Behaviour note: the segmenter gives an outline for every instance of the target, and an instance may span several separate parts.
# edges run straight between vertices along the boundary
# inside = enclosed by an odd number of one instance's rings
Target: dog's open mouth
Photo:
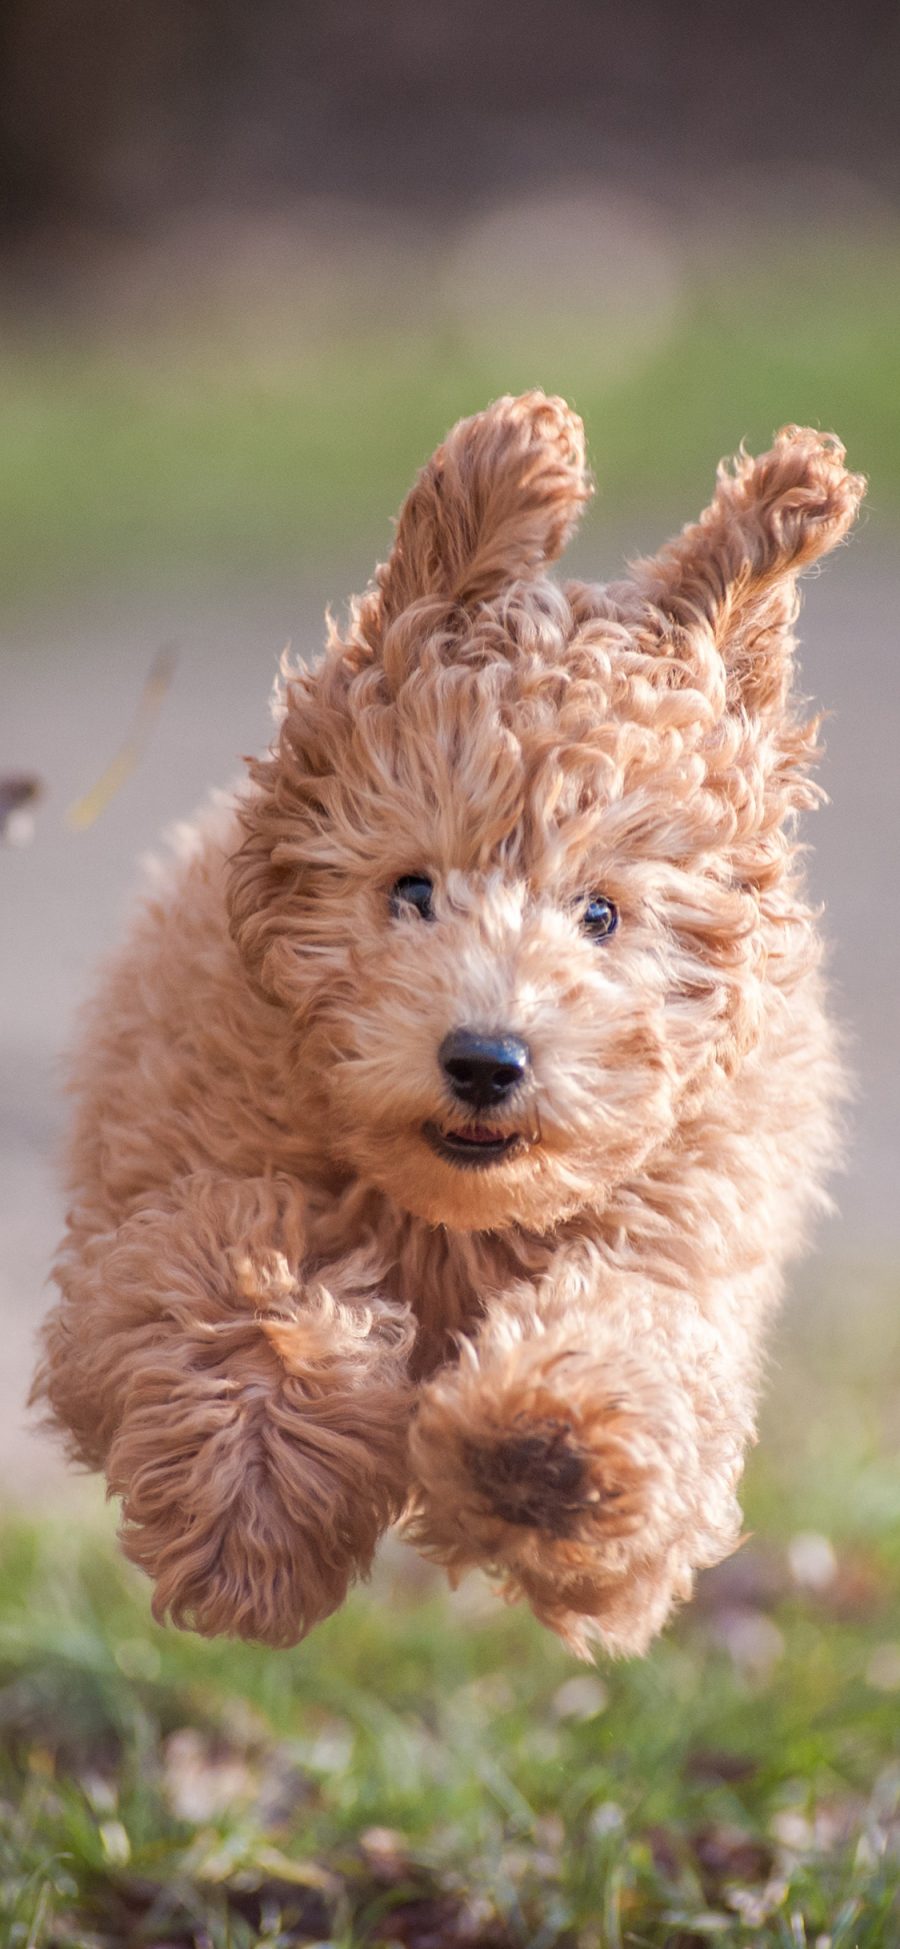
[[[424,1124],[423,1131],[425,1138],[438,1155],[455,1164],[470,1168],[483,1168],[507,1159],[522,1147],[525,1140],[519,1132],[500,1133],[490,1126],[476,1122],[456,1130],[443,1130],[433,1123]]]

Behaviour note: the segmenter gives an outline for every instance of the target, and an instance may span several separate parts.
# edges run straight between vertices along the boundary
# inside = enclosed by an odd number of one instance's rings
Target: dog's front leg
[[[610,1652],[641,1653],[665,1620],[674,1601],[689,1594],[694,1569],[717,1560],[735,1545],[741,1520],[735,1494],[747,1442],[752,1436],[753,1359],[745,1331],[729,1307],[715,1319],[683,1293],[653,1288],[598,1268],[563,1265],[536,1286],[523,1284],[491,1307],[477,1338],[463,1344],[458,1365],[443,1368],[423,1391],[410,1438],[414,1496],[410,1533],[415,1543],[457,1577],[475,1564],[501,1575],[506,1596],[527,1598],[537,1616],[583,1656],[594,1640]]]
[[[280,1645],[294,1643],[341,1602],[354,1575],[367,1572],[378,1537],[403,1506],[407,1488],[407,1434],[411,1392],[406,1366],[414,1332],[408,1311],[379,1298],[371,1265],[349,1256],[302,1280],[305,1233],[302,1190],[287,1179],[224,1180],[199,1173],[148,1199],[116,1231],[80,1233],[76,1215],[57,1271],[63,1297],[45,1327],[45,1353],[35,1392],[67,1431],[76,1458],[106,1470],[110,1491],[122,1496],[124,1551],[155,1580],[154,1613],[209,1635],[227,1633]]]

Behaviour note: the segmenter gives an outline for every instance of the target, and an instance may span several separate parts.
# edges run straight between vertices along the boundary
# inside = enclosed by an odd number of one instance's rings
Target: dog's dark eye
[[[430,921],[435,918],[432,904],[433,884],[430,878],[422,874],[411,874],[400,877],[395,883],[391,891],[390,900],[392,912],[399,916],[411,908],[415,910],[423,920]]]
[[[615,904],[602,894],[595,894],[588,897],[582,910],[581,920],[584,930],[594,939],[600,940],[609,937],[616,929],[618,922],[618,913]]]

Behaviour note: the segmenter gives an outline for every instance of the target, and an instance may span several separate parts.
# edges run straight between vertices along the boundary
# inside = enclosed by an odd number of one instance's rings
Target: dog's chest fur
[[[452,1353],[453,1336],[470,1331],[495,1298],[519,1281],[534,1282],[546,1274],[565,1246],[559,1233],[542,1237],[513,1228],[502,1232],[461,1233],[430,1225],[400,1210],[378,1192],[352,1183],[342,1195],[312,1194],[309,1207],[309,1257],[305,1270],[306,1278],[319,1272],[327,1284],[327,1268],[337,1257],[353,1259],[355,1274],[374,1297],[410,1306],[420,1325],[415,1364],[420,1373],[430,1372]]]

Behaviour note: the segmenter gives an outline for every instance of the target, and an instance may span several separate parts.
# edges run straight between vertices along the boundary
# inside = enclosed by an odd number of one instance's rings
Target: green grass
[[[14,1949],[153,1944],[158,1949],[242,1949],[259,1944],[404,1945],[404,1949],[698,1949],[702,1944],[881,1949],[900,1939],[900,1538],[898,1528],[896,1375],[900,1333],[894,1295],[880,1301],[856,1286],[853,1304],[817,1293],[796,1308],[772,1384],[763,1441],[750,1469],[745,1509],[756,1532],[734,1560],[702,1581],[697,1600],[643,1662],[591,1670],[579,1666],[524,1612],[505,1608],[475,1579],[452,1600],[411,1555],[391,1550],[375,1584],[293,1653],[277,1654],[156,1630],[149,1622],[146,1586],[118,1563],[104,1523],[6,1523],[0,1591],[0,1939]]]
[[[838,429],[855,463],[871,474],[873,516],[895,517],[900,506],[900,391],[895,380],[900,263],[893,248],[812,237],[805,249],[768,242],[751,265],[725,258],[694,278],[663,342],[631,361],[575,317],[542,326],[531,312],[472,341],[450,324],[373,336],[356,330],[312,348],[285,351],[283,331],[267,337],[264,322],[227,318],[219,330],[187,324],[149,342],[58,332],[8,340],[0,355],[0,583],[5,602],[62,594],[99,581],[212,572],[237,579],[296,569],[363,536],[378,547],[410,478],[450,422],[500,392],[536,384],[568,394],[586,416],[605,518],[629,531],[650,510],[695,512],[708,492],[716,459],[741,441],[764,447],[777,424],[792,418]]]

